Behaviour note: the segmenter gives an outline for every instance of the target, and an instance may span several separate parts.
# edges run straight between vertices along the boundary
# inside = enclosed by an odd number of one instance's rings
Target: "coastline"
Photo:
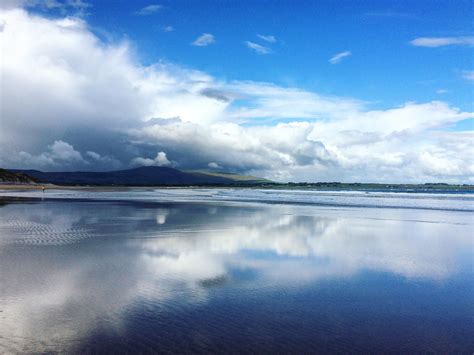
[[[220,185],[213,184],[201,185],[98,185],[65,185],[43,184],[10,184],[0,183],[0,191],[25,191],[44,190],[99,191],[129,191],[138,189],[142,190],[167,189],[173,190],[178,189],[220,189],[265,190],[331,192],[331,191],[364,192],[370,193],[381,192],[406,193],[463,194],[474,194],[474,185],[425,184],[384,184],[362,183],[325,183],[297,184],[291,183],[255,185],[244,184]]]

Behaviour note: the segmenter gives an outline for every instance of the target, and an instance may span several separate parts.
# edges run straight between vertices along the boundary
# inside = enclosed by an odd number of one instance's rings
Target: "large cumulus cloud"
[[[85,21],[78,18],[45,18],[11,6],[0,10],[1,82],[0,165],[13,168],[70,169],[110,169],[130,167],[138,164],[169,165],[186,168],[220,167],[230,171],[248,172],[279,180],[400,181],[428,181],[472,182],[474,173],[471,155],[473,133],[447,131],[447,127],[474,116],[472,112],[463,112],[443,102],[407,103],[388,110],[372,110],[368,104],[352,98],[329,97],[297,88],[280,87],[273,84],[249,81],[222,81],[202,72],[164,62],[148,66],[141,66],[128,42],[106,43],[95,36]]]

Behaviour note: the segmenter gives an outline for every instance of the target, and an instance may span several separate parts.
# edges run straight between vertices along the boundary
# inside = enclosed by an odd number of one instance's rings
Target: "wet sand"
[[[451,203],[442,202],[452,210],[417,208],[371,208],[208,201],[180,202],[180,190],[168,190],[156,196],[169,196],[169,201],[138,201],[151,193],[132,191],[126,201],[123,194],[114,195],[118,200],[99,200],[103,194],[78,193],[76,200],[59,190],[55,199],[0,197],[0,353],[59,352],[74,353],[221,352],[258,353],[281,352],[472,352],[474,335],[472,302],[474,293],[472,256],[474,223],[471,212],[466,212],[466,200],[454,197]],[[209,191],[194,191],[202,199],[209,198]],[[329,195],[342,201],[349,197]],[[188,198],[191,191],[182,191]]]

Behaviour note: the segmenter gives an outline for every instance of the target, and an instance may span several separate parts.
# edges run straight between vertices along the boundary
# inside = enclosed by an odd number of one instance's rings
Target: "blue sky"
[[[176,1],[6,0],[0,7],[0,40],[5,54],[2,69],[4,79],[0,165],[19,168],[36,168],[46,170],[102,170],[143,165],[173,166],[180,168],[206,168],[254,174],[277,180],[422,182],[427,181],[474,182],[473,140],[474,28],[472,1]]]
[[[110,40],[120,41],[126,38],[132,41],[141,62],[147,64],[163,60],[202,70],[224,80],[250,80],[271,82],[285,86],[294,86],[331,95],[356,97],[371,102],[378,108],[385,108],[408,101],[424,101],[442,98],[463,109],[472,107],[472,84],[463,78],[463,72],[473,68],[473,47],[453,45],[439,48],[426,48],[409,45],[411,40],[421,37],[448,37],[473,36],[472,1],[249,1],[163,1],[159,2],[115,0],[111,1],[91,1],[85,17],[96,33]],[[211,33],[215,38],[215,43],[205,47],[189,45],[202,33]],[[271,53],[259,56],[245,45],[246,40],[271,48]],[[353,55],[332,66],[328,61],[334,54],[349,50]],[[138,15],[139,10],[151,5],[160,7],[146,15]],[[256,34],[273,35],[277,43],[270,43],[258,38]],[[170,25],[174,31],[164,31]],[[439,95],[438,90],[446,91]]]

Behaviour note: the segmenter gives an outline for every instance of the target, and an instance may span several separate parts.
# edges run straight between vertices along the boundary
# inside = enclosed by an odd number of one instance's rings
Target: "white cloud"
[[[222,167],[218,164],[214,162],[210,162],[209,164],[208,162],[208,167],[214,169],[218,169]]]
[[[0,10],[7,10],[20,7],[23,6],[24,0],[5,0],[1,2],[0,3]]]
[[[121,164],[118,160],[109,156],[103,156],[95,152],[91,151],[87,151],[85,155],[89,159],[88,163],[92,163],[93,164],[95,163],[103,169],[104,167],[109,169],[114,168],[118,168],[122,165]]]
[[[151,4],[147,6],[146,6],[135,12],[136,15],[145,16],[151,15],[154,14],[163,8],[163,6],[158,4]]]
[[[250,41],[246,41],[243,43],[245,43],[247,47],[255,51],[256,53],[261,54],[267,54],[271,52],[270,48],[266,47]]]
[[[410,102],[391,108],[376,110],[369,104],[352,98],[332,97],[301,89],[284,87],[262,82],[218,80],[205,73],[162,62],[147,66],[136,63],[127,43],[106,44],[91,33],[86,22],[77,18],[49,19],[17,9],[0,11],[0,22],[5,24],[0,36],[0,46],[5,54],[0,64],[3,89],[0,93],[2,105],[0,140],[0,164],[14,168],[47,167],[75,169],[109,169],[120,165],[125,169],[137,157],[152,157],[158,152],[167,152],[179,166],[185,168],[206,168],[211,161],[226,170],[249,173],[280,180],[317,180],[415,182],[433,181],[466,182],[474,181],[471,147],[473,136],[468,132],[445,131],[447,127],[474,116],[473,112],[464,112],[442,101],[419,103]],[[164,163],[159,158],[149,159],[154,164]],[[69,151],[69,160],[61,158]]]
[[[474,70],[470,70],[468,71],[464,71],[463,74],[463,78],[470,81],[474,81]]]
[[[463,37],[423,37],[417,38],[411,41],[410,40],[410,44],[414,46],[425,47],[429,47],[433,48],[451,45],[463,45],[474,46],[474,37],[470,36],[465,36]]]
[[[296,120],[301,119],[318,119],[346,115],[363,109],[364,103],[355,99],[324,96],[316,93],[303,90],[296,88],[286,88],[274,85],[275,84],[247,81],[234,81],[236,82],[226,83],[222,90],[227,90],[236,93],[237,97],[247,101],[248,105],[233,107],[229,108],[229,116],[236,120],[245,121],[259,119],[278,119],[291,118]]]
[[[83,160],[82,156],[79,152],[75,151],[73,147],[69,144],[65,142],[61,141],[55,141],[50,147],[51,152],[51,156],[59,160],[66,160],[64,161],[73,160],[77,160],[81,161]]]
[[[173,26],[167,26],[162,29],[166,32],[173,32],[175,30]]]
[[[265,35],[257,34],[257,38],[258,37],[263,40],[270,43],[276,43],[277,41],[276,37],[272,35]]]
[[[202,35],[197,38],[193,43],[192,41],[192,45],[197,46],[207,46],[213,43],[215,43],[215,38],[213,34],[207,33],[203,33]]]
[[[312,123],[306,122],[281,123],[275,126],[242,127],[234,123],[214,123],[205,127],[198,124],[180,122],[164,125],[154,125],[132,133],[136,140],[149,144],[160,142],[165,147],[180,151],[185,156],[192,156],[194,161],[206,163],[209,159],[227,169],[237,168],[243,170],[263,173],[268,177],[280,180],[288,179],[314,181],[315,177],[322,180],[364,181],[368,180],[387,181],[424,181],[465,179],[474,173],[472,159],[467,148],[472,135],[459,135],[455,138],[455,133],[448,133],[442,138],[429,130],[474,116],[473,114],[459,112],[442,103],[433,102],[421,105],[409,104],[393,110],[381,111],[353,112],[351,118],[336,115],[332,121]],[[445,161],[451,160],[457,169],[442,169],[438,166],[430,170],[417,163],[426,152]]]
[[[144,158],[139,157],[134,159],[133,158],[132,164],[136,165],[145,166],[168,166],[172,165],[170,161],[169,161],[165,152],[158,152],[155,158],[154,159]]]
[[[441,95],[449,92],[447,91],[449,90],[443,89],[439,89],[435,91],[437,92],[436,93]]]
[[[336,54],[328,60],[332,64],[336,64],[340,62],[343,58],[351,56],[353,54],[349,51],[345,51]]]
[[[76,151],[69,143],[60,140],[55,142],[48,147],[48,151],[37,155],[32,155],[26,152],[20,152],[19,155],[20,158],[23,163],[32,166],[49,167],[62,165],[63,166],[68,166],[73,165],[78,163],[87,164],[87,163],[83,158],[80,152]]]
[[[87,155],[91,157],[91,158],[96,160],[100,160],[101,158],[100,154],[97,153],[92,151],[87,151],[86,154]]]

